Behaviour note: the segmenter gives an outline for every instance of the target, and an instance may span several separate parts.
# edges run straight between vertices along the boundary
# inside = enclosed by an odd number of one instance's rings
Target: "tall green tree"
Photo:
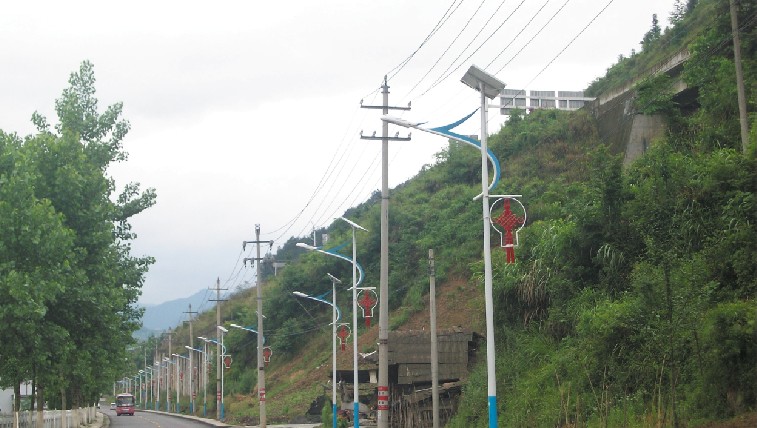
[[[0,247],[10,253],[3,260],[28,260],[29,268],[22,263],[4,264],[8,273],[0,271],[10,296],[27,297],[20,292],[26,287],[43,297],[28,300],[27,305],[7,309],[20,313],[28,313],[37,328],[29,331],[29,337],[18,335],[15,358],[26,363],[17,365],[25,369],[18,375],[28,379],[35,372],[37,385],[65,403],[67,399],[75,406],[93,402],[119,374],[125,346],[132,341],[131,334],[139,325],[140,312],[135,306],[147,269],[154,260],[150,257],[133,257],[130,253],[130,241],[136,237],[131,231],[129,219],[154,204],[156,195],[152,188],[141,192],[139,184],[129,183],[117,194],[115,181],[107,174],[109,165],[127,159],[121,143],[129,130],[129,123],[121,118],[122,105],[118,103],[98,112],[93,64],[83,61],[79,70],[71,74],[69,84],[55,104],[58,122],[52,129],[46,118],[36,113],[31,117],[39,132],[20,141],[5,134],[3,148],[8,148],[0,163],[9,172],[1,171],[0,206],[14,212],[24,209],[29,214],[2,216],[16,223],[5,226],[11,231],[0,236]],[[20,276],[35,267],[31,262],[39,263],[42,278]],[[44,253],[32,258],[31,249]],[[3,369],[0,378],[11,379]]]

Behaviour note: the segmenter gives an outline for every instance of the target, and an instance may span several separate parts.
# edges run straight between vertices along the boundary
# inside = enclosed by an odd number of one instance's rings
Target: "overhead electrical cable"
[[[364,169],[363,175],[362,175],[359,180],[354,181],[354,185],[350,191],[345,195],[350,195],[355,189],[365,178],[368,172],[377,170],[378,161],[380,157],[380,151],[374,157],[369,167]],[[332,205],[336,202],[336,198],[342,195],[342,191],[349,181],[343,180],[341,185],[338,191],[334,196],[330,202],[330,203],[326,205],[327,210]],[[327,216],[328,212],[324,211],[317,219],[318,222],[322,222],[330,217]],[[346,198],[342,201],[342,206],[346,199]],[[333,217],[333,214],[330,215]]]
[[[482,0],[481,2],[474,12],[463,27],[454,38],[441,54],[436,60],[432,66],[426,72],[415,84],[408,92],[408,94],[403,98],[407,98],[408,95],[413,92],[434,69],[449,51],[454,44],[455,44],[462,34],[467,28],[478,13],[486,1],[487,0]]]
[[[264,234],[269,235],[275,233],[280,233],[274,240],[279,241],[285,236],[302,216],[318,195],[323,193],[324,189],[326,193],[320,200],[319,206],[323,203],[323,199],[328,197],[331,193],[335,185],[333,184],[326,185],[334,174],[339,177],[346,164],[351,163],[356,164],[357,162],[348,162],[344,159],[356,150],[356,144],[348,144],[345,150],[341,147],[346,144],[349,140],[350,135],[354,134],[354,129],[349,125],[342,138],[342,142],[335,153],[329,165],[323,176],[319,185],[315,190],[304,207],[291,219],[287,223],[271,232]],[[358,156],[358,160],[363,156],[365,149]],[[355,122],[355,114],[349,123]],[[338,152],[339,158],[335,159]],[[317,213],[319,208],[315,208]]]
[[[347,128],[329,163],[310,197],[303,208],[292,218],[283,225],[273,230],[262,234],[265,236],[273,234],[285,229],[289,230],[288,227],[295,223],[317,196],[333,173],[337,165],[339,165],[348,151],[341,148],[347,142],[347,138],[351,125],[354,121],[357,114],[357,110],[355,110],[350,120]],[[286,231],[285,232],[280,235],[284,235]],[[337,155],[339,156],[337,160]]]
[[[439,31],[454,13],[455,13],[465,0],[453,0],[453,1],[443,15],[432,29],[430,32],[417,48],[406,58],[396,66],[388,72],[386,74],[389,79],[397,75],[432,37]]]
[[[474,55],[496,34],[499,32],[508,21],[520,8],[524,4],[526,0],[522,0],[516,7],[500,24],[480,45],[455,67],[453,69],[452,67],[478,37],[486,26],[494,17],[499,9],[504,3],[506,0],[503,1],[494,13],[484,25],[474,38],[458,56],[429,88],[420,95],[421,97],[440,84],[455,72]]]
[[[505,52],[530,25],[534,20],[551,0],[547,0],[535,14],[531,18],[502,50],[497,55],[494,59],[489,62],[485,67],[487,69]],[[513,59],[527,46],[538,36],[541,32],[567,4],[571,0],[566,0],[563,4],[541,28],[516,54]]]
[[[323,206],[330,197],[331,202],[325,205],[327,207],[336,199],[342,195],[342,192],[348,182],[350,182],[354,174],[356,174],[356,169],[361,163],[359,162],[367,152],[367,145],[362,145],[362,149],[359,156],[358,161],[351,162],[351,166],[345,178],[336,183],[335,182],[321,198],[311,217],[310,221],[316,224],[321,224],[312,220],[322,212]],[[345,166],[346,162],[341,165],[342,170]],[[321,221],[322,213],[320,218],[319,216],[317,221]],[[302,232],[298,235],[301,236]],[[305,227],[307,227],[307,222]]]
[[[574,43],[576,39],[582,35],[589,27],[615,0],[609,0],[608,2],[576,35],[543,67],[541,71],[534,76],[525,86],[526,87],[532,83],[560,56]],[[503,66],[494,74],[498,74],[505,67]]]

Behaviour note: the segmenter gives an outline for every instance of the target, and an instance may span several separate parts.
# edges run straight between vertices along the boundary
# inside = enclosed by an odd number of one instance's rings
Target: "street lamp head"
[[[302,248],[309,250],[317,250],[317,247],[313,246],[303,243],[296,243],[296,246]]]
[[[327,273],[327,276],[333,280],[331,281],[333,281],[340,284],[343,282],[331,274],[329,273]]]
[[[482,91],[487,98],[492,99],[496,97],[506,86],[503,82],[474,65],[473,64],[462,78],[461,81],[468,86],[478,91]]]
[[[354,222],[343,217],[340,217],[338,218],[346,222],[351,226],[354,228],[360,229],[364,231],[368,232],[368,230],[361,226],[355,223]]]
[[[382,121],[396,125],[408,128],[417,128],[421,125],[425,124],[427,122],[411,122],[407,120],[389,115],[385,115],[381,117]]]
[[[202,336],[198,336],[197,338],[204,341],[208,341],[206,340],[208,339]]]
[[[294,291],[292,294],[299,297],[303,297],[305,298],[310,297],[306,294],[298,291]]]
[[[224,333],[228,333],[228,330],[224,327],[219,325],[220,326],[216,326],[218,327],[216,328]]]
[[[234,323],[230,323],[230,326],[236,328],[242,328],[242,327]]]

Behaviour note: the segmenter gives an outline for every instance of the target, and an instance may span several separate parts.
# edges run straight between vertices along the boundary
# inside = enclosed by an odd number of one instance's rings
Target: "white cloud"
[[[147,277],[143,300],[153,303],[184,295],[209,286],[237,271],[241,240],[251,239],[257,222],[264,233],[279,228],[301,211],[331,164],[336,164],[316,198],[285,236],[309,231],[312,222],[322,227],[354,202],[360,202],[379,186],[379,142],[360,141],[358,131],[380,131],[379,111],[358,108],[362,97],[367,105],[381,103],[376,90],[385,75],[415,50],[453,2],[392,0],[379,2],[370,0],[246,2],[142,1],[118,3],[94,1],[27,1],[6,5],[0,18],[0,53],[5,68],[0,85],[0,129],[25,135],[34,131],[29,119],[36,109],[54,121],[54,101],[66,85],[69,74],[86,58],[94,63],[101,108],[121,100],[132,129],[124,144],[130,160],[111,169],[120,184],[133,180],[157,189],[159,203],[133,221],[138,236],[134,253],[154,255],[158,261]],[[471,63],[484,67],[512,42],[487,70],[494,72],[512,60],[498,75],[511,88],[581,90],[622,55],[636,49],[655,12],[663,23],[674,0],[615,1],[545,72],[538,74],[607,2],[592,0],[571,0],[537,39],[518,52],[565,1],[551,0],[518,36],[543,2],[507,2],[494,14],[501,1],[487,0],[457,41],[452,42],[481,2],[465,2],[397,75],[390,74],[391,105],[413,104],[413,111],[403,115],[437,124],[451,122],[477,107],[477,96],[458,81]],[[391,144],[390,184],[395,185],[414,175],[446,143],[432,136],[413,135],[413,142]],[[490,16],[495,16],[467,52],[476,48],[512,13],[512,17],[470,59],[465,52],[449,69],[449,79],[428,90]],[[461,132],[478,133],[478,122],[462,126]],[[495,129],[502,119],[492,112],[490,128]],[[413,92],[409,92],[429,69],[433,69]]]

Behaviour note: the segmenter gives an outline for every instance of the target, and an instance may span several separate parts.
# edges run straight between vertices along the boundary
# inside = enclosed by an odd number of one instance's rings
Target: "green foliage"
[[[589,96],[598,96],[633,84],[637,79],[645,77],[650,74],[664,61],[681,49],[686,47],[703,31],[711,26],[713,17],[727,17],[728,13],[723,14],[722,8],[723,0],[704,0],[700,2],[692,0],[686,4],[684,13],[673,11],[674,15],[671,21],[672,26],[662,30],[657,19],[653,16],[651,29],[645,34],[641,43],[642,47],[642,52],[632,51],[630,56],[621,56],[616,64],[607,69],[606,75],[594,80],[584,92]]]
[[[85,61],[69,81],[70,85],[56,102],[59,122],[51,133],[47,120],[36,112],[32,117],[40,132],[23,140],[0,131],[0,260],[0,297],[4,303],[0,308],[0,321],[5,327],[0,333],[4,345],[0,353],[0,378],[7,384],[18,384],[21,380],[34,379],[38,388],[46,392],[51,402],[58,402],[62,389],[69,392],[68,406],[95,402],[102,391],[110,389],[113,380],[119,378],[125,368],[112,360],[122,358],[142,315],[135,305],[147,267],[153,262],[150,257],[134,258],[129,253],[131,238],[129,219],[154,203],[155,191],[140,192],[138,184],[128,184],[123,193],[115,197],[115,183],[106,173],[108,165],[126,158],[120,145],[130,126],[121,117],[121,105],[117,104],[98,114],[92,65]]]
[[[727,3],[722,0],[678,2],[673,30],[653,31],[642,52],[625,58],[592,87],[599,92],[630,83],[688,44],[693,56],[685,66],[684,79],[697,88],[696,111],[680,111],[666,77],[655,77],[638,84],[637,111],[665,116],[670,131],[631,166],[600,143],[593,117],[587,112],[538,111],[513,118],[488,141],[503,165],[503,178],[494,193],[522,193],[530,219],[521,233],[515,264],[506,264],[503,251],[492,252],[498,401],[501,423],[510,426],[687,426],[756,408],[754,296],[757,292],[757,202],[755,195],[757,164],[753,153],[740,153],[734,103],[731,52],[720,48],[728,38]],[[414,178],[393,190],[390,214],[390,286],[391,329],[398,329],[425,305],[428,281],[425,261],[429,247],[435,250],[438,283],[451,278],[470,278],[483,289],[480,203],[470,201],[480,187],[478,152],[453,142]],[[345,282],[337,291],[338,305],[349,314],[351,267],[346,261],[296,248],[295,242],[309,242],[310,236],[288,241],[281,249],[293,263],[264,286],[265,304],[276,308],[265,322],[278,356],[305,353],[309,364],[328,364],[329,306],[294,300],[292,290],[319,296],[332,290],[327,271]],[[378,286],[380,195],[374,194],[368,201],[347,211],[346,216],[371,230],[358,233],[358,260],[366,269],[365,285]],[[487,417],[486,368],[480,351],[450,427],[485,426]],[[255,360],[253,338],[229,338],[227,342],[241,368],[229,373],[231,388],[251,380]],[[271,383],[269,394],[288,394],[278,413],[297,412],[309,391],[292,387],[289,377]],[[254,301],[242,292],[238,302],[223,308],[240,324],[255,325]],[[351,256],[351,232],[339,221],[323,230],[344,255]],[[743,55],[750,100],[754,100],[755,55]],[[756,52],[757,31],[745,27],[743,44],[746,52]],[[741,3],[740,16],[751,17],[755,6]]]
[[[323,427],[327,427],[331,425],[333,421],[333,413],[332,404],[330,400],[326,400],[321,411],[321,422]]]
[[[656,14],[652,14],[652,25],[650,30],[646,33],[645,33],[644,37],[641,42],[642,48],[646,48],[659,39],[661,35],[661,30],[658,19]]]
[[[702,374],[699,387],[696,391],[696,406],[703,416],[727,417],[738,414],[753,406],[757,397],[757,369],[754,363],[757,359],[757,343],[754,338],[757,327],[754,300],[747,300],[720,304],[708,311],[704,318],[700,331],[701,339],[702,364],[700,368]]]
[[[677,105],[673,99],[675,92],[672,86],[673,81],[664,73],[646,79],[637,86],[637,98],[633,101],[637,111],[647,115],[651,115],[663,113],[669,115],[676,114],[677,110]]]
[[[556,178],[549,175],[560,168],[544,167],[550,157],[523,155],[523,150],[557,149],[566,133],[543,134],[561,122],[560,114],[524,116],[492,138],[497,150],[510,151],[511,171],[528,170],[516,180],[525,190],[531,222],[522,233],[517,265],[507,265],[495,251],[493,262],[497,331],[497,377],[501,419],[513,426],[673,426],[731,416],[755,408],[755,294],[757,290],[757,242],[755,192],[757,169],[753,155],[738,152],[739,136],[730,52],[720,52],[715,46],[728,38],[727,13],[713,17],[718,23],[697,37],[685,73],[687,81],[699,89],[699,110],[682,116],[671,95],[666,77],[647,80],[639,86],[638,110],[667,116],[671,132],[632,166],[622,169],[620,159],[603,150],[579,146],[588,156],[584,173],[571,176],[570,163]],[[472,375],[459,410],[450,426],[484,426],[486,418],[484,369],[481,364]],[[679,19],[679,23],[700,23],[700,11],[724,10],[723,1],[692,5]],[[475,278],[481,282],[483,267],[480,262],[471,265]],[[746,73],[755,73],[754,62],[746,60]],[[660,51],[651,41],[645,55]],[[744,43],[755,44],[753,31]]]

